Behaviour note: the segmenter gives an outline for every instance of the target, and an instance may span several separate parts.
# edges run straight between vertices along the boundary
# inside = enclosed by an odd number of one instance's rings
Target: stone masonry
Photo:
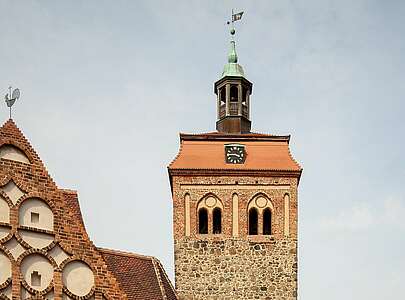
[[[298,182],[297,178],[293,178],[266,176],[203,176],[173,176],[172,184],[174,207],[174,234],[176,289],[180,299],[263,299],[290,300],[297,299],[297,186]],[[247,207],[250,200],[259,194],[264,195],[270,199],[274,207],[274,216],[272,222],[272,235],[268,236],[260,235],[248,236],[248,226]],[[197,204],[206,194],[214,195],[220,199],[224,208],[222,219],[222,234],[197,234]],[[232,230],[232,198],[234,194],[238,194],[238,233],[236,237]],[[289,216],[289,233],[286,237],[284,230],[284,194],[290,195]],[[190,236],[185,236],[185,198],[186,194],[190,195]]]

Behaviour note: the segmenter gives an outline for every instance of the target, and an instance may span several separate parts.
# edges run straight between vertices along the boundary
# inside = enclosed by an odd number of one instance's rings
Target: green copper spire
[[[231,47],[230,51],[228,55],[228,63],[237,63],[237,55],[235,47],[235,41],[231,41]]]
[[[230,32],[232,36],[231,45],[230,50],[228,56],[228,64],[225,65],[223,70],[222,77],[229,76],[244,77],[244,72],[242,66],[237,63],[238,59],[235,47],[235,42],[233,38],[234,33],[235,35],[235,30],[233,27]]]

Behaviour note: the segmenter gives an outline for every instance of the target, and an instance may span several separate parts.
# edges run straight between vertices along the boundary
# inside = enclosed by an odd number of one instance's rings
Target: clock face
[[[245,157],[245,149],[244,145],[234,144],[228,144],[230,145],[225,145],[225,159],[226,163],[239,164],[240,164],[244,163]]]

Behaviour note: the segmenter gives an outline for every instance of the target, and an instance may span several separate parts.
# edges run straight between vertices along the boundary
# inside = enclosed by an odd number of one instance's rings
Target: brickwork
[[[0,251],[6,254],[12,263],[12,277],[9,283],[12,287],[12,299],[23,299],[21,291],[23,287],[27,290],[25,298],[32,297],[36,299],[50,299],[61,300],[64,293],[74,299],[127,299],[125,293],[120,289],[119,284],[107,268],[104,260],[88,237],[81,218],[76,211],[72,209],[72,205],[78,207],[77,196],[76,192],[59,189],[53,181],[36,153],[12,121],[10,120],[0,129],[0,147],[5,144],[14,145],[23,151],[30,160],[30,164],[4,159],[0,159],[0,187],[4,186],[11,180],[25,193],[14,206],[5,192],[0,190],[0,195],[10,206],[10,224],[0,224],[0,226],[9,228],[9,234],[0,241]],[[53,237],[53,242],[48,246],[42,249],[34,249],[23,240],[18,232],[23,229],[35,232],[41,233],[40,229],[30,228],[20,228],[18,217],[20,204],[27,199],[38,198],[46,202],[52,210],[54,217],[54,230],[43,232]],[[23,280],[20,268],[21,260],[30,253],[38,253],[46,257],[55,269],[52,282],[44,291],[38,292]],[[94,286],[88,295],[81,297],[71,295],[62,282],[62,271],[67,262],[78,260],[85,262],[92,269],[95,279]],[[14,238],[24,247],[24,253],[15,260],[7,247],[7,242]],[[48,252],[57,245],[69,256],[59,267]],[[8,288],[4,286],[0,293],[0,299],[9,299],[2,293]]]
[[[205,175],[202,169],[197,177],[194,173],[189,175],[175,176],[171,177],[173,197],[176,290],[181,299],[296,299],[297,295],[297,192],[298,178],[281,176],[274,176],[275,173],[257,172],[256,176],[219,176]],[[262,195],[270,199],[273,207],[272,230],[272,236],[255,235],[248,235],[248,217],[247,208],[250,201],[258,195]],[[222,226],[222,234],[198,234],[197,203],[207,195],[212,195],[220,199],[223,205]],[[232,200],[234,194],[238,195],[238,231],[237,236],[233,236],[232,227],[233,215]],[[190,237],[185,236],[185,196],[189,194],[190,204]],[[290,197],[289,206],[289,233],[287,237],[284,227],[285,209],[284,197],[287,193]]]

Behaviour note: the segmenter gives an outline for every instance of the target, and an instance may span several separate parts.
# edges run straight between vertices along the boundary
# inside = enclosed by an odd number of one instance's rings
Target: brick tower
[[[302,170],[290,154],[289,147],[290,136],[251,133],[250,108],[250,97],[252,90],[252,85],[245,77],[243,69],[238,63],[233,39],[228,59],[221,77],[214,85],[214,91],[217,96],[217,115],[216,132],[202,134],[180,134],[180,151],[168,168],[173,200],[174,226],[175,275],[177,293],[180,299],[297,299],[297,190]]]

